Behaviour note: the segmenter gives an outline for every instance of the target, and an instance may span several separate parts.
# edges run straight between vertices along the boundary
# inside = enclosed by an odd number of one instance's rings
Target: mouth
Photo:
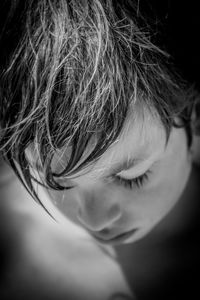
[[[99,243],[111,245],[115,245],[120,244],[126,241],[135,234],[135,232],[139,229],[135,229],[131,230],[127,232],[120,234],[112,238],[108,239],[94,235],[94,234],[92,235],[96,241],[97,240]]]

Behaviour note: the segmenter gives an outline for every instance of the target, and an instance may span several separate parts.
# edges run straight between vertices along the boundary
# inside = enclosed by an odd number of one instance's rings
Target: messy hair
[[[97,161],[103,154],[118,138],[122,130],[129,108],[133,106],[133,118],[137,105],[149,108],[152,113],[156,111],[169,137],[175,116],[181,116],[184,127],[188,120],[192,99],[185,83],[178,76],[171,72],[172,67],[169,56],[155,44],[155,34],[151,32],[151,28],[139,12],[136,1],[92,0],[39,0],[19,1],[4,1],[4,11],[8,11],[1,35],[1,52],[0,105],[0,144],[1,154],[10,164],[18,176],[31,193],[37,198],[33,185],[34,176],[31,171],[32,165],[26,151],[32,145],[34,150],[37,154],[37,164],[38,171],[43,173],[43,183],[46,187],[60,190],[69,188],[58,183],[58,178],[70,176],[89,165]],[[57,173],[52,163],[56,154],[63,152],[71,148],[70,154],[62,170]],[[83,154],[94,134],[98,139],[90,154],[83,159]]]

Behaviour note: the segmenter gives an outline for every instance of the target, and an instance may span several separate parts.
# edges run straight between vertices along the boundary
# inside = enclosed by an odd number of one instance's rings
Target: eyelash
[[[125,179],[119,176],[115,175],[113,179],[114,179],[115,182],[119,183],[125,187],[131,189],[132,189],[136,186],[138,188],[142,188],[145,183],[145,182],[149,180],[149,176],[150,170],[147,171],[147,172],[139,176],[132,179]]]

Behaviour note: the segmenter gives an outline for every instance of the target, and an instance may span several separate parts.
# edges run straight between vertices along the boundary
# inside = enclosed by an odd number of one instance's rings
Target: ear
[[[192,124],[193,140],[191,148],[193,162],[198,164],[199,166],[200,164],[200,97],[199,98],[196,102],[192,113]]]

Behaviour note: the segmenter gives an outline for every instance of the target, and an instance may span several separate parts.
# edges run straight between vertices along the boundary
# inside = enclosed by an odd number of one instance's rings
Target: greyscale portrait
[[[0,4],[0,226],[0,300],[7,300],[65,300],[142,300],[193,299],[198,291],[199,248],[200,210],[199,200],[200,148],[200,83],[199,79],[200,49],[198,38],[200,25],[197,1],[141,0],[2,0]]]

